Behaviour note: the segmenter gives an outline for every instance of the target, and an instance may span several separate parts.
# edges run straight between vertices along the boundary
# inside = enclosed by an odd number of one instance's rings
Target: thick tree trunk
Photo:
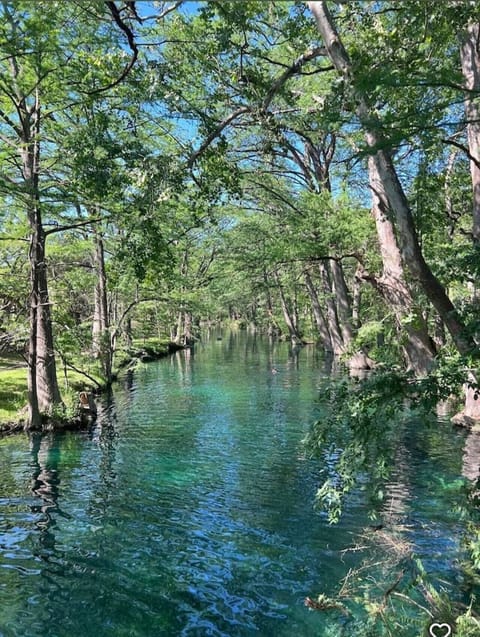
[[[469,24],[462,36],[460,51],[462,70],[465,81],[465,87],[468,91],[465,101],[465,111],[467,123],[467,131],[473,199],[472,216],[472,235],[474,245],[480,246],[480,106],[478,100],[480,89],[480,23]],[[480,420],[480,392],[479,388],[480,380],[479,372],[472,372],[469,379],[473,386],[465,385],[465,404],[464,411],[457,418],[463,418],[467,425]],[[478,288],[474,285],[473,298],[478,301]]]
[[[47,280],[47,269],[45,259],[45,239],[41,225],[37,235],[38,241],[38,255],[41,260],[37,262],[38,295],[37,324],[37,391],[39,408],[42,413],[50,413],[53,407],[62,403],[57,380],[56,365],[53,342],[53,335],[51,317],[51,306],[49,298]]]
[[[179,311],[177,319],[176,332],[174,342],[180,345],[185,346],[189,346],[194,343],[193,330],[193,317],[191,312],[183,309]]]
[[[316,289],[308,270],[305,270],[303,274],[307,290],[311,301],[314,318],[320,338],[320,340],[326,352],[332,352],[333,348],[331,338],[326,320],[323,314]]]
[[[421,376],[426,375],[431,368],[435,354],[435,347],[429,336],[426,324],[420,312],[415,307],[410,290],[405,281],[402,259],[394,231],[393,224],[381,209],[380,200],[375,191],[372,191],[372,214],[375,221],[383,267],[382,276],[376,280],[376,288],[394,313],[398,331],[405,333],[402,346],[408,369],[413,370],[416,375]],[[370,156],[369,161],[369,167],[373,164]]]
[[[40,152],[39,144],[40,124],[40,106],[38,92],[34,104],[28,112],[23,101],[23,133],[21,153],[22,165],[22,174],[29,199],[27,214],[30,230],[30,278],[31,286],[30,309],[30,331],[28,361],[28,383],[29,415],[28,428],[38,428],[41,424],[41,413],[51,414],[54,405],[61,405],[61,399],[57,381],[51,318],[51,309],[48,292],[45,252],[45,234],[42,223],[40,207],[39,172]]]
[[[444,287],[434,275],[425,261],[418,240],[411,212],[406,197],[395,170],[390,156],[386,151],[380,150],[369,158],[372,166],[370,184],[373,191],[378,197],[378,203],[382,211],[395,219],[403,263],[407,265],[414,278],[418,281],[427,297],[438,312],[449,332],[459,352],[465,354],[475,348],[475,343],[468,335],[455,307],[448,296]]]

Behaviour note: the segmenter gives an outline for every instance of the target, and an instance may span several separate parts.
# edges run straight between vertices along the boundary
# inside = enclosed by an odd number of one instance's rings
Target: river
[[[311,345],[295,353],[286,343],[273,343],[259,336],[230,332],[221,337],[213,332],[191,351],[145,365],[116,385],[112,399],[101,407],[98,423],[89,431],[29,436],[21,434],[0,439],[0,636],[5,637],[147,637],[260,635],[274,637],[352,635],[347,616],[307,610],[303,599],[338,590],[339,580],[366,557],[353,549],[370,524],[367,494],[360,488],[351,495],[340,523],[332,527],[312,502],[323,472],[320,461],[307,458],[301,442],[311,423],[322,415],[319,398],[328,376],[321,356]],[[468,470],[467,434],[443,422],[433,429],[413,427],[404,440],[405,450],[387,489],[389,504],[405,522],[405,534],[428,569],[442,576],[453,591],[464,582],[457,568],[463,526],[445,484],[456,484]]]

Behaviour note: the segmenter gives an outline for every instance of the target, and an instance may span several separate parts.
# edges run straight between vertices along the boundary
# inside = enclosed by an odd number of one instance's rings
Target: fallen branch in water
[[[325,611],[332,610],[336,610],[341,612],[344,614],[349,614],[348,609],[341,603],[322,594],[318,596],[317,600],[313,600],[311,597],[306,597],[304,601],[304,605],[311,610]]]

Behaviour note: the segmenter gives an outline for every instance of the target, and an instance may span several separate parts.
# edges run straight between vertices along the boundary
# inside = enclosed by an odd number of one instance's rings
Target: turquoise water
[[[367,495],[361,490],[351,496],[340,524],[329,526],[324,515],[313,508],[313,498],[324,471],[321,461],[306,458],[301,442],[311,422],[322,414],[318,399],[326,378],[325,364],[311,346],[294,353],[286,344],[270,344],[266,338],[231,334],[218,341],[214,334],[190,352],[180,352],[170,358],[146,365],[116,387],[111,400],[102,407],[98,423],[91,431],[29,437],[22,435],[0,439],[0,634],[4,637],[67,637],[213,635],[312,636],[349,634],[349,619],[341,614],[310,612],[304,605],[305,596],[336,592],[340,580],[365,557],[354,551],[343,550],[355,546],[369,521]],[[453,482],[466,472],[465,434],[445,425],[422,432],[418,426],[406,434],[392,478],[386,488],[389,508],[409,524],[406,534],[429,569],[449,580],[452,588],[462,585],[455,567],[462,527],[444,484]]]

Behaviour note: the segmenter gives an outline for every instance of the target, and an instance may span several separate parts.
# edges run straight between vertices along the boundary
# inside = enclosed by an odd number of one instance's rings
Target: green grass
[[[27,403],[27,369],[25,361],[21,357],[12,354],[0,357],[0,423],[19,421],[19,411],[24,408]],[[98,389],[98,385],[86,376],[67,367],[66,374],[61,361],[57,359],[57,378],[62,396],[71,398],[72,392],[94,389]],[[128,362],[134,354],[140,350],[147,350],[156,355],[167,354],[168,350],[169,340],[152,337],[144,339],[135,339],[130,350],[118,350],[115,360],[115,368],[119,368],[123,362]],[[101,386],[105,383],[98,363],[95,359],[83,358],[71,362],[78,369],[85,372]]]
[[[159,354],[168,352],[169,340],[165,338],[163,339],[156,337],[151,337],[147,338],[142,338],[134,339],[132,347],[136,349],[148,348]]]
[[[0,422],[6,422],[13,421],[18,419],[18,411],[24,407],[27,403],[27,371],[26,366],[23,367],[7,368],[2,359],[0,362]]]
[[[19,411],[27,405],[27,368],[25,363],[22,359],[12,356],[0,357],[0,423],[16,422],[19,418]],[[61,394],[65,396],[73,391],[96,388],[96,384],[82,374],[67,368],[67,380],[61,362],[57,360],[57,377]],[[101,385],[103,382],[98,364],[94,361],[75,361],[74,366],[85,371]]]

